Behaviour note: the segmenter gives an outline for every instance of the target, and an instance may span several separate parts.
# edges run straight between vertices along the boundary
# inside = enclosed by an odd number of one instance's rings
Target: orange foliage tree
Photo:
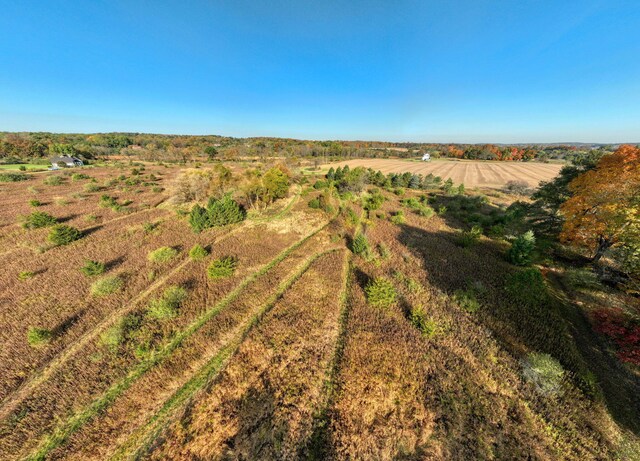
[[[560,207],[565,219],[560,239],[588,248],[594,252],[593,260],[598,261],[608,249],[617,246],[624,246],[626,250],[636,253],[640,250],[640,148],[624,144],[615,153],[602,157],[595,168],[575,178],[568,187],[573,196]]]

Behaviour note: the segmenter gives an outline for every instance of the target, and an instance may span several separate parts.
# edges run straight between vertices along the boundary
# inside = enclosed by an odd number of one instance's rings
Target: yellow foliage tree
[[[593,260],[598,261],[608,249],[617,246],[624,246],[636,252],[640,246],[640,148],[624,144],[615,153],[602,157],[595,169],[589,171],[579,176],[570,183],[569,188],[573,196],[563,204],[560,209],[565,218],[560,240],[588,248],[594,252]]]

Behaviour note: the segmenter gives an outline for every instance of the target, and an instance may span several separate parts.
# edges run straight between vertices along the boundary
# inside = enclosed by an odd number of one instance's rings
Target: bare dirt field
[[[563,164],[554,164],[511,162],[504,162],[437,160],[429,162],[419,162],[396,159],[355,159],[334,164],[335,167],[347,165],[351,168],[359,166],[379,170],[383,173],[401,173],[408,172],[425,175],[432,174],[441,177],[445,180],[451,178],[456,184],[463,183],[468,187],[502,188],[508,182],[514,180],[526,181],[532,187],[536,186],[542,181],[548,181],[557,175]]]

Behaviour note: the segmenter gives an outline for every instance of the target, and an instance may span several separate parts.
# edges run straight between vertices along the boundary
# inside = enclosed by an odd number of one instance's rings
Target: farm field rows
[[[459,160],[433,160],[429,162],[389,159],[354,159],[330,165],[338,168],[347,165],[351,168],[359,166],[379,170],[384,173],[402,173],[407,172],[424,175],[432,174],[445,180],[450,178],[456,184],[463,183],[466,187],[475,188],[502,188],[510,181],[524,181],[531,187],[535,187],[542,181],[548,181],[555,177],[561,169],[561,164],[529,162],[510,162]]]
[[[301,179],[269,206],[252,208],[242,221],[195,231],[193,214],[174,202],[183,169],[149,165],[138,169],[111,167],[81,170],[91,177],[72,179],[71,173],[45,173],[18,183],[0,184],[0,237],[5,244],[0,255],[0,339],[5,346],[0,351],[0,460],[251,459],[442,459],[536,459],[599,460],[617,457],[623,440],[638,448],[637,437],[614,419],[588,382],[591,370],[573,343],[571,330],[562,317],[559,300],[548,295],[530,296],[546,282],[520,281],[524,271],[505,260],[507,241],[480,234],[469,244],[462,239],[470,232],[459,220],[468,215],[481,222],[500,219],[500,206],[466,193],[443,194],[440,190],[366,190],[341,196]],[[532,350],[552,354],[564,373],[560,391],[546,394],[523,374]],[[33,211],[42,211],[82,230],[81,238],[66,245],[51,245],[47,236],[51,227],[28,229],[20,225]],[[85,271],[87,260],[106,262],[97,275]],[[95,290],[99,282],[116,278],[118,282],[111,291]],[[42,341],[31,333],[34,326],[50,333]],[[44,184],[48,176],[63,178],[59,185]],[[232,174],[244,179],[243,169],[234,164]]]

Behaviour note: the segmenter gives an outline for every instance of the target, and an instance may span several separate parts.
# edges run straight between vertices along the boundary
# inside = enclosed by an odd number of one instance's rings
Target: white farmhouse
[[[430,155],[429,153],[425,153],[422,157],[422,161],[430,161]]]

